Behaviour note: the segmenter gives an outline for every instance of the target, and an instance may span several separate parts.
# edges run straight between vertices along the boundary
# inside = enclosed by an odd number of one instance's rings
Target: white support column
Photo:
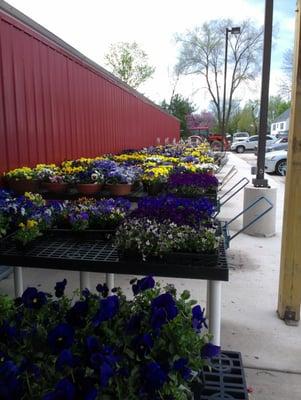
[[[209,281],[208,284],[209,293],[207,298],[209,298],[209,333],[213,335],[212,343],[220,347],[220,342],[221,320],[221,281]]]
[[[16,298],[22,296],[23,292],[23,280],[22,267],[14,267],[14,280],[15,296]]]
[[[114,274],[112,273],[106,273],[106,283],[108,287],[109,291],[109,292],[113,289],[115,285],[114,280]]]
[[[85,289],[85,288],[90,289],[90,273],[88,272],[80,271],[80,289],[81,291]]]
[[[210,295],[210,281],[208,280],[207,279],[206,295],[206,303],[205,312],[205,316],[208,320],[210,317],[209,313]]]

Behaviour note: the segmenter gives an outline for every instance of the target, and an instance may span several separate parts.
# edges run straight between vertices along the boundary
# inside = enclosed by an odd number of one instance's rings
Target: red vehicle
[[[197,126],[193,128],[189,128],[192,134],[189,138],[194,141],[201,141],[207,140],[209,143],[212,150],[219,151],[224,147],[224,150],[227,150],[231,147],[228,141],[225,136],[223,141],[223,139],[222,134],[210,133],[209,130],[208,126]],[[222,143],[224,143],[224,146],[222,146]]]

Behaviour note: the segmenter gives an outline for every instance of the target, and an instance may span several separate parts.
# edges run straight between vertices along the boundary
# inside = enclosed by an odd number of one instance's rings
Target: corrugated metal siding
[[[118,84],[62,49],[54,43],[0,10],[0,171],[6,170],[25,165],[33,166],[37,163],[59,162],[65,159],[83,157],[93,157],[100,154],[119,151],[130,148],[138,148],[154,144],[159,136],[162,144],[166,137],[179,139],[179,122],[156,107]]]

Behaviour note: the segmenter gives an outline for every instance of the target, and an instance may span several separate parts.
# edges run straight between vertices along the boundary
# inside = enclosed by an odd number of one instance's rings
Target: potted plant
[[[141,169],[134,166],[127,166],[129,167],[121,166],[115,166],[117,167],[107,172],[106,179],[106,187],[112,195],[118,196],[122,196],[127,195],[131,192],[134,182],[138,179],[141,173]]]
[[[142,176],[142,181],[145,189],[149,195],[156,195],[162,192],[163,191],[165,186],[168,179],[168,177],[172,169],[172,166],[158,166],[156,167],[146,168],[143,175]]]
[[[178,296],[174,286],[169,285],[162,289],[151,276],[132,280],[133,297],[129,301],[119,288],[114,288],[111,294],[106,286],[98,283],[95,294],[85,290],[73,301],[64,295],[67,279],[55,284],[55,297],[29,286],[20,298],[15,301],[0,295],[1,361],[1,370],[0,381],[8,399],[41,400],[66,399],[70,400],[81,399],[95,400],[99,399],[166,400],[173,398],[193,400],[193,385],[200,384],[200,372],[206,363],[206,357],[216,356],[221,349],[209,343],[211,336],[202,329],[207,326],[203,309],[192,300],[187,290]]]
[[[74,181],[76,182],[75,187],[79,193],[87,195],[94,194],[100,192],[103,187],[104,177],[103,173],[99,170],[93,169],[89,169],[81,173],[76,174]]]
[[[23,167],[19,168],[7,172],[4,176],[8,183],[9,188],[18,194],[22,194],[26,192],[38,192],[39,182],[37,178],[35,169],[27,167]]]
[[[19,228],[15,234],[14,235],[14,240],[16,244],[16,247],[21,250],[25,250],[31,247],[34,242],[34,240],[41,236],[42,235],[37,221],[32,219],[28,219],[25,224],[23,222],[19,224]]]

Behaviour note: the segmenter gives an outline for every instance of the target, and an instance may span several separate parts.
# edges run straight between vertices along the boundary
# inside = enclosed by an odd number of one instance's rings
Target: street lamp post
[[[266,0],[265,7],[264,41],[262,73],[261,94],[260,110],[259,131],[258,151],[257,160],[257,169],[256,178],[251,181],[255,187],[269,187],[267,179],[264,179],[265,166],[265,162],[267,122],[268,111],[269,93],[270,68],[271,60],[272,31],[273,29],[273,0]]]
[[[223,99],[222,120],[222,150],[224,150],[225,132],[225,118],[226,98],[226,89],[227,69],[228,48],[228,34],[230,33],[236,35],[240,34],[241,30],[240,27],[232,27],[231,29],[227,28],[226,27],[225,47],[225,52],[224,73],[224,82]]]

